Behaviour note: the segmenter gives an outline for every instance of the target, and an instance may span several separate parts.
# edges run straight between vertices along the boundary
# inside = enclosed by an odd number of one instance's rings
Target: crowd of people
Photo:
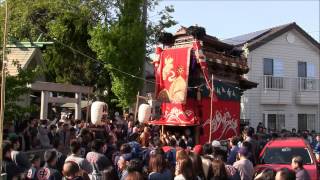
[[[259,152],[267,141],[280,135],[276,133],[266,133],[265,127],[259,125],[256,130],[249,127],[244,128],[242,135],[230,138],[226,146],[215,140],[204,145],[196,144],[189,129],[182,131],[168,131],[160,133],[160,126],[151,126],[135,123],[132,114],[125,118],[118,116],[110,120],[105,120],[103,126],[96,127],[79,120],[60,122],[44,120],[34,120],[26,121],[21,124],[8,126],[4,131],[4,141],[2,145],[3,151],[2,172],[7,173],[7,179],[56,180],[66,179],[71,180],[80,180],[84,179],[99,180],[141,180],[145,179],[152,180],[231,180],[279,180],[310,179],[308,173],[303,167],[303,159],[298,156],[292,159],[291,169],[283,168],[277,171],[268,168],[256,173],[254,168],[258,161]],[[293,130],[290,132],[282,131],[281,136],[302,136],[315,146],[316,152],[320,152],[320,138],[311,137],[312,133],[304,132],[298,133]],[[34,150],[36,149],[45,149],[44,153]]]

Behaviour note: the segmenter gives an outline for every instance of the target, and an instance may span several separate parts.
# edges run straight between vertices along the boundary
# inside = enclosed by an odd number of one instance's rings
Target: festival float
[[[192,26],[188,28],[182,27],[173,35],[169,33],[161,33],[159,40],[159,44],[156,49],[156,57],[153,62],[155,70],[155,96],[157,100],[161,105],[160,118],[148,122],[149,124],[162,126],[164,131],[171,128],[187,128],[191,130],[196,142],[202,144],[216,140],[223,140],[239,134],[240,128],[240,101],[242,93],[246,90],[257,86],[256,83],[249,81],[243,77],[249,70],[246,56],[248,52],[246,49],[238,49],[232,45],[224,43],[213,36],[207,35],[204,28],[196,26]]]

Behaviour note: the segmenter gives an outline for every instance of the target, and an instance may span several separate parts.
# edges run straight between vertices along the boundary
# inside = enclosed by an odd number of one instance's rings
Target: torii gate
[[[81,104],[82,94],[90,94],[94,91],[92,87],[84,86],[73,85],[67,84],[44,82],[37,81],[37,82],[30,84],[29,87],[34,91],[41,91],[41,104],[40,119],[47,119],[48,107],[48,103],[74,103],[75,105],[75,119],[81,119]],[[63,97],[51,97],[49,96],[49,92],[64,92],[75,93],[75,98]]]

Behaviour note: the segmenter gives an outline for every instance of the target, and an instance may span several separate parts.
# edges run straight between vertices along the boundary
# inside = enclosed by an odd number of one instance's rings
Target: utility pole
[[[6,71],[5,73],[6,67],[6,48],[7,42],[8,16],[8,0],[6,0],[5,3],[5,17],[3,35],[3,40],[2,59],[2,63],[1,82],[1,92],[0,117],[0,172],[2,172],[2,154],[3,148],[2,150],[3,136],[3,126],[4,120],[5,102],[5,83],[6,77],[5,79]]]

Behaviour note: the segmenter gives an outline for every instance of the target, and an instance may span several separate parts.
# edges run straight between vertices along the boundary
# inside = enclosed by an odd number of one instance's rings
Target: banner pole
[[[6,51],[7,39],[8,13],[8,3],[9,2],[5,1],[5,19],[4,23],[3,40],[2,63],[1,82],[1,93],[0,118],[0,170],[2,173],[2,164],[3,156],[2,158],[3,151],[2,147],[3,139],[3,132],[4,120],[5,102],[5,83],[6,79],[5,75],[6,75],[5,69],[6,63]]]
[[[212,73],[211,82],[211,90],[210,105],[210,124],[209,139],[209,143],[213,142],[212,141],[212,121],[213,117],[212,119],[213,113],[213,92],[214,94],[213,89],[214,89],[213,85],[214,87],[213,82],[213,75]]]

